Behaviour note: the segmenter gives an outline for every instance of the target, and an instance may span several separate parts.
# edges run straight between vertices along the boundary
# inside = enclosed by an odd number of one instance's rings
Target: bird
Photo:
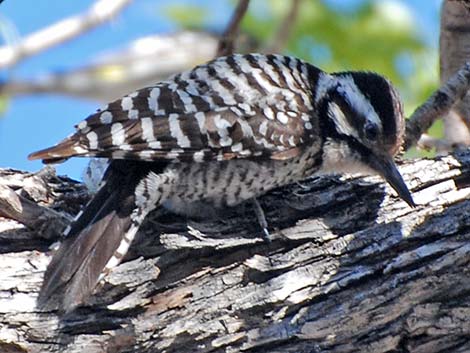
[[[45,163],[59,163],[71,157],[91,157],[106,158],[110,161],[97,193],[64,232],[63,240],[47,268],[38,298],[38,307],[53,307],[64,312],[70,312],[89,298],[100,279],[123,259],[141,224],[151,211],[162,206],[180,214],[188,214],[202,205],[223,209],[260,196],[272,189],[316,175],[335,173],[361,173],[381,175],[410,207],[415,206],[410,192],[396,166],[394,158],[403,142],[405,123],[400,95],[389,80],[376,73],[368,71],[351,71],[328,73],[305,61],[291,56],[252,53],[223,56],[175,75],[152,86],[140,89],[110,103],[76,125],[76,131],[54,146],[29,154],[29,160],[41,159]]]

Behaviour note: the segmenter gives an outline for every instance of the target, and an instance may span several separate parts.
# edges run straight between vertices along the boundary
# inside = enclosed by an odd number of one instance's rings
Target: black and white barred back
[[[32,154],[30,159],[42,159],[46,163],[61,161],[73,156],[104,157],[113,159],[104,178],[103,186],[84,211],[67,231],[68,235],[48,267],[39,301],[47,307],[57,295],[60,308],[68,310],[79,304],[89,296],[101,275],[120,262],[147,214],[161,203],[180,213],[190,213],[192,205],[202,201],[218,206],[233,205],[260,195],[273,188],[294,182],[319,172],[349,172],[371,170],[382,175],[407,203],[413,204],[410,194],[393,163],[392,157],[398,150],[403,138],[404,122],[399,96],[389,82],[377,74],[358,72],[327,74],[307,63],[295,58],[277,55],[248,54],[222,57],[172,77],[168,80],[132,93],[110,104],[77,125],[75,133],[55,146]]]

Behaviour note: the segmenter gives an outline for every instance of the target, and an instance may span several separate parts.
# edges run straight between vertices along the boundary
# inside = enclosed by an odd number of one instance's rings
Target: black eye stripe
[[[400,110],[400,106],[396,107],[393,105],[399,98],[398,94],[394,90],[386,79],[376,74],[372,74],[368,72],[350,72],[341,74],[345,75],[348,74],[353,78],[354,82],[363,94],[367,98],[381,120],[382,125],[382,129],[384,136],[395,136],[397,132],[397,124],[398,124],[396,112]]]

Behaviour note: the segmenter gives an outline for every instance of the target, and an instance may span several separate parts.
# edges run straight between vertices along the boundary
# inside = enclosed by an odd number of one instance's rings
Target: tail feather
[[[71,306],[61,304],[60,300],[65,300],[66,297],[74,297],[76,301],[80,302],[84,299],[85,293],[93,291],[93,284],[87,284],[87,281],[79,280],[79,275],[85,268],[90,282],[97,280],[101,271],[100,267],[100,263],[107,261],[106,257],[112,256],[112,251],[110,255],[102,249],[98,252],[96,250],[101,244],[99,243],[100,237],[105,236],[108,242],[108,249],[115,244],[116,239],[108,239],[119,234],[105,234],[106,227],[114,221],[115,212],[113,212],[83,231],[74,237],[66,238],[53,258],[46,271],[44,280],[38,300],[39,307],[54,308],[50,304],[59,299],[58,307],[70,307]],[[76,294],[70,290],[78,280],[82,285],[81,295]],[[98,274],[93,274],[98,270]],[[56,298],[58,296],[62,298]]]
[[[161,166],[125,161],[112,161],[104,177],[104,184],[83,212],[71,227],[66,237],[47,268],[38,300],[38,307],[45,309],[57,309],[68,312],[85,301],[91,294],[104,270],[118,264],[127,251],[129,244],[133,239],[143,218],[156,205],[149,203],[144,211],[136,201],[136,190],[149,173],[162,170]]]
[[[95,286],[107,264],[114,255],[123,240],[122,235],[129,229],[130,217],[121,218],[114,212],[108,216],[109,220],[104,230],[100,232],[100,236],[97,241],[84,258],[78,268],[74,272],[67,285],[62,300],[62,308],[68,311],[83,302],[92,293]]]

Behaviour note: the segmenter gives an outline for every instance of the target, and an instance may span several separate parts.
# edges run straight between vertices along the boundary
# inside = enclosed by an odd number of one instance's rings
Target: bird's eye
[[[367,124],[365,127],[365,134],[366,138],[373,141],[377,139],[379,131],[377,126],[373,124]]]

